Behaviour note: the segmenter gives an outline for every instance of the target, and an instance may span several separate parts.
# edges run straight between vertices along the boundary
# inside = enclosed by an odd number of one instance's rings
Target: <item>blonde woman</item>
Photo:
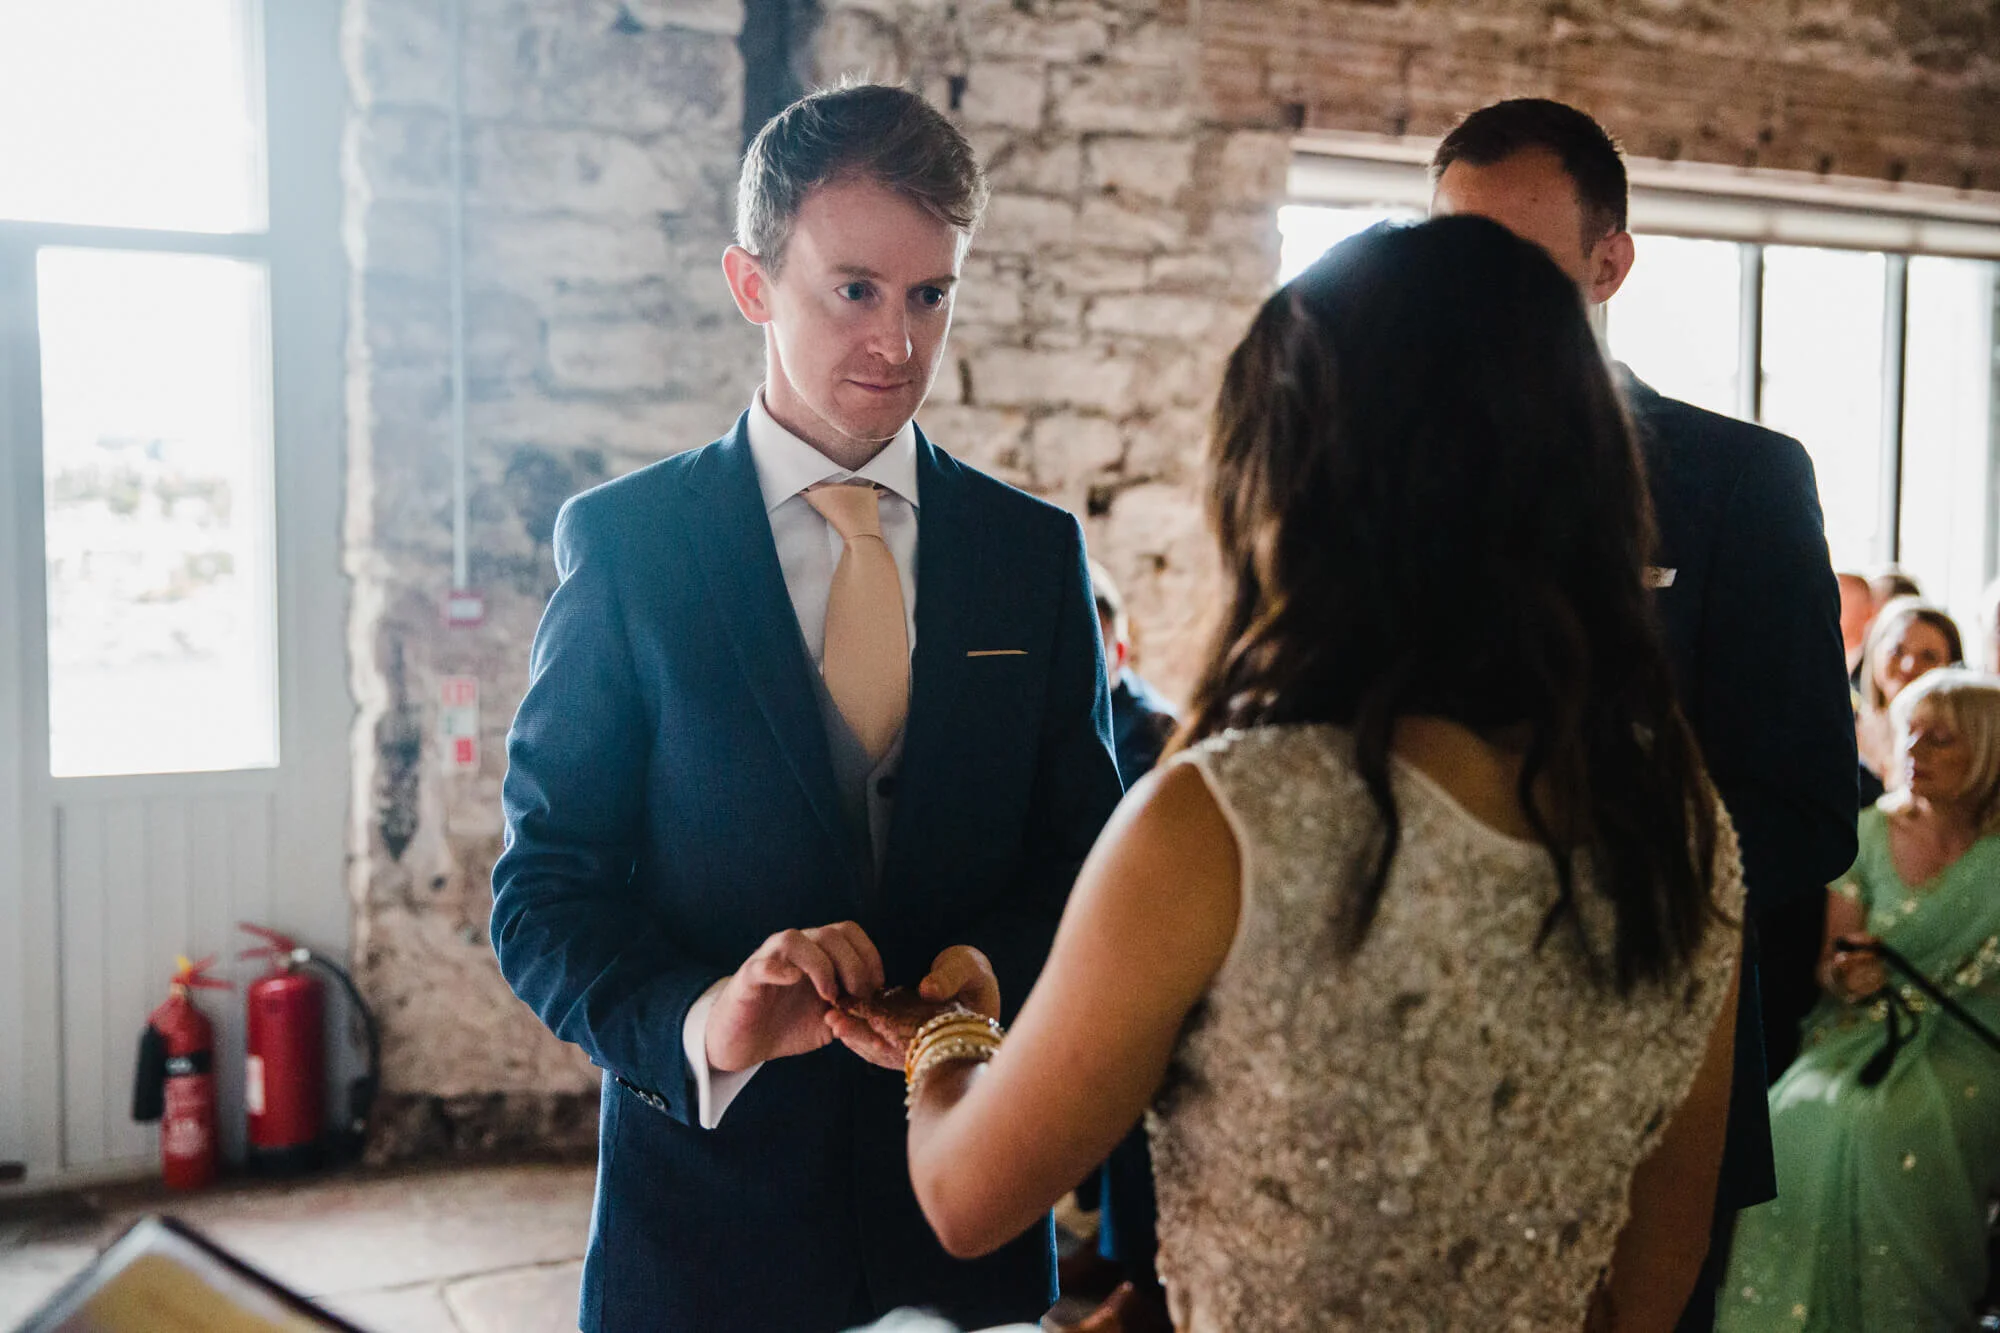
[[[1890,708],[1900,738],[1898,788],[1860,816],[1858,861],[1830,891],[1821,978],[1827,994],[1808,1021],[1803,1053],[1770,1092],[1780,1198],[1743,1214],[1723,1296],[1720,1331],[1968,1329],[1987,1277],[1986,1208],[2000,1182],[2000,1060],[1951,1017],[1915,1000],[1915,1029],[1899,1012],[1900,1046],[1881,1081],[1866,1087],[1862,1071],[1884,1048],[1892,1005],[1879,997],[1885,986],[1915,995],[1870,952],[1842,948],[1840,941],[1886,942],[1990,1028],[2000,1021],[2000,676],[1939,668],[1908,684]]]

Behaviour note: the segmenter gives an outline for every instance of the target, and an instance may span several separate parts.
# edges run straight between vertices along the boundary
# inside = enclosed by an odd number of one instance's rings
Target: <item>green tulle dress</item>
[[[1900,1333],[1971,1328],[1987,1275],[1987,1206],[2000,1187],[2000,1056],[1891,974],[1918,1014],[1918,1025],[1878,1087],[1863,1088],[1857,1075],[1885,1041],[1886,1003],[1852,1006],[1825,998],[1806,1022],[1803,1052],[1769,1093],[1779,1199],[1741,1214],[1719,1305],[1718,1333],[1810,1330]],[[1872,807],[1860,816],[1858,861],[1834,889],[1865,904],[1868,930],[1901,953],[1990,1028],[2000,1029],[2000,834],[1983,838],[1932,882],[1914,889],[1899,878],[1890,858],[1885,815]]]

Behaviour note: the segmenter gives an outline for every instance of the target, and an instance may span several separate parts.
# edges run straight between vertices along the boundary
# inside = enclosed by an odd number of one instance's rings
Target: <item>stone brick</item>
[[[667,380],[676,342],[669,330],[647,324],[621,323],[555,325],[548,330],[547,349],[549,370],[557,385],[598,391],[657,390]]]
[[[1138,367],[1134,359],[1099,350],[1084,355],[994,347],[971,362],[973,401],[982,406],[1039,407],[1081,407],[1113,415],[1128,410]]]
[[[927,403],[917,417],[931,440],[965,462],[1008,483],[1025,487],[1033,485],[1032,461],[1025,444],[1029,419],[1025,411]]]
[[[1211,336],[1222,310],[1214,299],[1188,295],[1106,295],[1091,300],[1084,326],[1093,333],[1130,335],[1198,343]]]
[[[525,28],[468,25],[465,84],[467,111],[471,117],[571,126],[594,126],[629,134],[730,132],[741,117],[741,58],[732,39],[673,28],[629,33],[616,26],[594,31],[553,23]]]
[[[1137,256],[1086,249],[1074,249],[1046,254],[1040,260],[1040,271],[1062,291],[1085,296],[1098,293],[1140,291],[1149,285],[1148,262]]]
[[[1120,423],[1125,442],[1123,473],[1130,480],[1165,480],[1191,484],[1199,473],[1206,452],[1210,413],[1207,403],[1199,407],[1161,409]]]
[[[1086,152],[1086,183],[1092,187],[1145,200],[1173,201],[1193,182],[1196,143],[1186,138],[1167,138],[1114,136],[1090,140]]]
[[[1080,133],[1111,133],[1173,135],[1188,132],[1194,125],[1194,102],[1188,82],[1188,69],[1169,65],[1135,66],[1109,61],[1102,64],[1074,68],[1052,77],[1056,123],[1065,130]]]
[[[829,9],[820,23],[813,51],[815,82],[820,86],[831,86],[845,76],[901,85],[910,77],[910,59],[897,28],[887,17],[849,2]]]
[[[991,131],[970,133],[995,190],[1074,198],[1082,188],[1083,154],[1081,143],[1070,137],[1051,143]]]
[[[449,214],[442,201],[417,201],[398,199],[374,199],[355,210],[358,226],[350,229],[349,241],[350,261],[359,270],[370,274],[406,276],[435,281],[447,272],[449,248]]]
[[[668,270],[672,255],[665,235],[653,218],[618,222],[577,218],[533,218],[469,210],[467,221],[468,269],[516,291],[538,289],[557,283],[631,283],[653,278]]]
[[[634,21],[648,28],[675,27],[734,38],[742,30],[744,18],[744,0],[624,0],[624,8]]]
[[[1079,226],[1078,207],[1066,201],[1033,195],[995,194],[990,201],[977,243],[980,248],[989,252],[1031,254],[1048,246],[1070,244],[1076,240]]]
[[[1111,197],[1100,196],[1086,199],[1082,205],[1076,237],[1078,242],[1121,251],[1156,252],[1180,245],[1187,239],[1188,221],[1186,215],[1176,210],[1156,205],[1147,206],[1131,205]]]
[[[1219,586],[1217,564],[1200,497],[1193,487],[1183,484],[1145,483],[1115,492],[1106,515],[1090,522],[1088,532],[1092,553],[1107,564],[1125,596],[1134,626],[1139,668],[1171,698],[1184,701],[1198,671]]]
[[[1217,198],[1238,204],[1277,199],[1285,194],[1294,150],[1291,135],[1265,132],[1240,131],[1224,135],[1217,155],[1217,170],[1214,188]]]
[[[1031,448],[1035,483],[1038,489],[1056,492],[1087,488],[1099,475],[1118,466],[1124,454],[1124,440],[1118,425],[1106,417],[1060,413],[1038,418],[1031,429]]]
[[[381,104],[410,104],[449,107],[451,96],[450,68],[447,58],[446,12],[443,0],[348,0],[349,21],[344,42],[349,88],[357,110]]]
[[[1025,11],[1010,4],[990,8],[976,18],[976,41],[982,54],[1070,62],[1099,57],[1108,52],[1112,27],[1097,13],[1058,15]]]
[[[958,287],[954,302],[954,323],[959,326],[970,324],[1008,325],[1019,323],[1025,316],[1023,294],[1016,281],[1001,279],[997,275],[976,277],[968,274]]]
[[[508,124],[480,126],[468,141],[468,194],[482,202],[531,212],[554,211],[614,215],[652,215],[684,212],[707,187],[701,175],[702,158],[678,136],[649,143],[603,131],[542,129]]]
[[[966,72],[959,112],[968,125],[1002,126],[1014,129],[1035,129],[1043,123],[1048,92],[1047,69],[1042,64],[1017,61],[984,61],[974,65]]]

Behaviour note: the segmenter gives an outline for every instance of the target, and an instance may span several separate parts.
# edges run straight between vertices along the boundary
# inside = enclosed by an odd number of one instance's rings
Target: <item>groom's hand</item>
[[[843,995],[871,995],[883,986],[884,973],[879,954],[863,930],[852,921],[804,930],[785,930],[771,936],[728,980],[707,1017],[704,1046],[710,1067],[721,1072],[735,1072],[764,1061],[816,1050],[833,1038],[824,1018],[833,1003]]]
[[[957,1003],[996,1020],[1002,1007],[999,986],[989,959],[975,947],[962,945],[950,947],[938,955],[914,996],[900,989],[879,998],[877,1003],[853,1007],[828,1009],[823,1019],[829,1029],[851,1050],[870,1063],[888,1069],[902,1071],[909,1042],[925,1021]]]

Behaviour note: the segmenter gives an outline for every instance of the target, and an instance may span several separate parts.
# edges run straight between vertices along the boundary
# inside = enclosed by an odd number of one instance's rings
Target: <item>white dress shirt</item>
[[[858,472],[843,469],[776,421],[767,410],[761,389],[748,412],[748,441],[784,581],[813,668],[823,669],[825,625],[832,580],[844,544],[837,531],[805,500],[803,491],[820,482],[856,479],[872,482],[883,489],[879,507],[883,538],[895,562],[902,588],[909,642],[914,652],[916,630],[917,466],[914,425],[906,423],[896,436]],[[689,1009],[683,1032],[684,1053],[696,1081],[699,1121],[704,1129],[716,1128],[728,1106],[761,1065],[734,1072],[714,1071],[706,1060],[705,1024],[726,979],[711,986]]]

